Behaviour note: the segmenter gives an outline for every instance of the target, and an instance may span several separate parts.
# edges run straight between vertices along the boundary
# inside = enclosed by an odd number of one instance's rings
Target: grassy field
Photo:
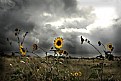
[[[106,60],[92,59],[76,59],[56,58],[52,57],[48,58],[26,57],[0,57],[0,81],[121,81],[121,70],[120,72],[121,66],[121,61],[109,61],[105,59]]]

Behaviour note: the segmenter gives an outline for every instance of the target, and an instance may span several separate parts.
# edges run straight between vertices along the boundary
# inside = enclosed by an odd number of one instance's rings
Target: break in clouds
[[[63,38],[64,40],[64,44],[63,49],[68,50],[69,54],[82,55],[88,56],[88,55],[97,53],[92,47],[86,44],[81,45],[80,42],[80,37],[81,35],[89,39],[96,46],[98,46],[96,41],[101,41],[105,44],[110,42],[114,44],[115,49],[115,53],[120,53],[120,47],[121,43],[120,41],[121,37],[120,36],[121,24],[120,13],[121,13],[119,4],[121,3],[119,0],[115,0],[111,2],[110,0],[96,0],[98,1],[91,0],[88,3],[88,0],[37,0],[0,0],[0,51],[4,51],[9,52],[9,51],[18,50],[17,47],[17,40],[14,35],[14,29],[17,28],[21,29],[21,35],[22,35],[27,31],[29,32],[26,38],[24,43],[27,48],[30,49],[33,43],[37,43],[38,45],[44,49],[49,52],[49,50],[53,45],[53,40],[58,36]],[[95,13],[94,14],[95,8],[99,8],[97,7],[114,7],[116,11],[117,18],[116,19],[112,19],[112,24],[106,27],[101,27],[97,25],[94,24],[96,20],[97,17]],[[12,47],[10,46],[6,40],[7,36],[12,42]],[[39,53],[42,53],[41,49]],[[96,5],[99,4],[100,2],[100,5]],[[102,3],[106,2],[105,3],[105,4]]]

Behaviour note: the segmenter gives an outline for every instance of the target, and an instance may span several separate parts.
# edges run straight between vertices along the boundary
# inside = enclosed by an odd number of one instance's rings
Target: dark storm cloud
[[[121,33],[121,20],[117,21],[119,22],[115,22],[117,23],[113,25],[114,28],[113,29],[115,33],[113,34],[115,35],[114,40],[115,48],[115,52],[119,54],[120,56],[121,50],[120,51],[121,43],[120,39],[121,41],[121,35],[120,37]]]
[[[76,0],[63,0],[64,4],[65,4],[65,8],[75,7],[75,9],[77,4]]]
[[[116,20],[115,18],[114,20],[114,24],[110,27],[105,28],[101,28],[99,27],[92,31],[91,30],[91,34],[83,35],[86,37],[90,39],[95,46],[97,44],[95,43],[99,40],[103,42],[104,44],[111,43],[113,44],[115,49],[114,48],[114,53],[117,53],[115,54],[120,55],[121,49],[120,51],[121,41],[120,43],[121,37],[120,38],[121,31],[120,33],[121,29],[121,23],[120,25],[121,21],[121,9],[120,11],[121,4],[120,6],[121,2],[120,0],[115,0],[109,1],[111,0],[95,0],[97,1],[93,0],[89,0],[91,1],[85,0],[81,0],[80,3],[80,4],[85,5],[91,5],[97,7],[111,7],[115,8],[117,16]]]
[[[76,0],[63,0],[64,4],[64,11],[65,9],[66,13],[71,14],[75,12],[76,12],[77,3]]]
[[[121,31],[120,33],[121,29],[121,24],[119,23],[115,23],[114,25],[108,28],[98,28],[94,30],[91,31],[91,34],[83,34],[83,36],[90,40],[92,44],[96,46],[101,52],[103,52],[103,48],[100,48],[97,43],[99,41],[101,41],[105,46],[110,43],[112,43],[114,47],[114,49],[113,53],[116,55],[120,55],[121,49],[120,51],[121,41],[120,43],[121,37],[120,38]],[[96,50],[92,50],[94,53],[97,53]],[[89,47],[92,49],[93,49],[93,47]],[[93,53],[91,51],[89,52]]]
[[[5,51],[10,48],[9,44],[6,41],[6,37],[9,37],[13,43],[13,48],[15,49],[17,48],[16,43],[17,45],[17,40],[14,36],[14,29],[16,28],[20,28],[21,30],[21,35],[22,35],[27,31],[29,32],[25,40],[25,46],[30,50],[33,43],[36,43],[41,47],[47,51],[53,46],[53,41],[57,36],[63,37],[64,41],[64,45],[63,49],[67,50],[69,53],[70,54],[77,54],[82,55],[92,53],[96,53],[93,48],[86,44],[82,45],[80,43],[80,39],[78,36],[82,35],[90,39],[91,42],[96,45],[96,43],[99,39],[100,40],[105,43],[108,41],[110,41],[112,42],[115,36],[110,36],[113,35],[111,31],[108,36],[106,33],[110,30],[106,29],[96,29],[93,31],[91,31],[91,34],[85,34],[87,33],[73,31],[71,32],[62,32],[61,29],[72,28],[79,29],[83,28],[86,29],[86,27],[93,23],[95,19],[95,14],[91,13],[93,11],[93,7],[83,7],[79,10],[77,7],[77,1],[75,0],[9,0],[12,2],[5,3],[0,6],[0,35],[0,47],[4,47],[0,49]],[[63,19],[67,19],[74,20],[71,18],[82,18],[82,21],[75,20],[71,22],[65,20],[62,26],[58,26],[56,27],[51,24],[51,22],[55,22],[59,20],[61,20],[61,18]],[[114,28],[110,29],[113,30],[113,29]],[[114,35],[119,35],[117,34],[116,34]],[[42,52],[42,51],[43,50],[39,51]]]
[[[77,39],[74,39],[72,40],[73,37],[76,37],[76,35],[80,35],[78,33],[74,35],[71,33],[66,33],[67,34],[65,37],[65,32],[64,34],[60,29],[56,28],[50,24],[44,24],[47,22],[56,21],[61,18],[79,17],[83,17],[88,18],[87,16],[89,16],[91,12],[90,9],[86,8],[86,9],[90,11],[86,11],[85,9],[79,10],[77,8],[77,4],[76,0],[37,0],[20,0],[22,1],[16,0],[11,0],[7,2],[7,0],[2,2],[1,3],[0,15],[1,39],[1,45],[0,47],[4,47],[3,46],[5,47],[0,49],[6,51],[8,51],[5,49],[10,49],[10,47],[8,43],[2,41],[6,41],[7,36],[12,42],[13,46],[11,49],[12,51],[12,49],[16,50],[17,46],[17,40],[14,35],[14,29],[16,28],[20,28],[21,30],[21,35],[25,34],[23,33],[27,31],[29,32],[25,40],[25,44],[28,49],[32,49],[31,48],[30,46],[34,43],[38,43],[38,45],[47,50],[49,50],[53,45],[53,39],[54,41],[55,37],[60,36],[64,37],[64,38],[67,42],[67,46],[65,46],[65,49],[70,50],[69,52],[72,54],[74,53],[75,54],[79,52],[84,52],[84,49],[79,50],[77,49],[81,47],[80,46],[77,41]],[[65,27],[68,26],[68,27],[85,28],[84,25],[79,27],[74,25],[73,26],[68,23],[67,25],[64,25]],[[52,15],[50,16],[44,16],[43,13],[48,13]],[[75,21],[78,25],[79,23],[80,22]],[[72,49],[69,47],[72,46]],[[73,43],[74,41],[75,43],[75,44]],[[82,23],[84,22],[83,20]],[[22,40],[21,38],[20,40]],[[85,21],[86,23],[86,20]],[[86,27],[86,24],[85,25]]]
[[[77,36],[81,34],[74,32],[72,33],[70,33],[64,34],[64,38],[63,36],[64,40],[64,49],[66,49],[69,53],[69,54],[73,55],[77,56],[75,55],[84,56],[85,54],[88,55],[89,53],[89,51],[85,45],[81,45],[80,37]]]
[[[26,13],[30,12],[31,16],[29,20],[36,23],[36,24],[32,33],[34,34],[28,34],[30,35],[28,39],[28,40],[33,40],[33,41],[31,42],[37,42],[35,41],[39,40],[39,46],[47,50],[49,50],[53,45],[53,41],[55,38],[56,37],[60,36],[64,37],[65,42],[69,45],[66,45],[65,43],[65,49],[70,52],[68,53],[75,54],[81,52],[85,53],[84,52],[84,49],[78,50],[78,48],[80,48],[79,44],[73,44],[74,40],[75,42],[76,43],[77,39],[77,38],[72,40],[71,38],[75,37],[77,37],[76,35],[78,35],[79,35],[78,33],[76,34],[76,32],[74,34],[75,34],[74,36],[73,35],[73,33],[67,33],[69,32],[65,33],[64,33],[60,30],[62,28],[59,29],[55,27],[50,24],[45,24],[45,23],[50,21],[51,22],[59,20],[62,17],[67,17],[67,18],[74,14],[78,17],[83,16],[87,17],[86,16],[85,14],[90,15],[91,11],[87,12],[89,11],[83,10],[81,11],[77,10],[76,5],[77,3],[75,1],[71,0],[68,1],[68,4],[67,2],[55,0],[56,1],[49,1],[53,4],[49,5],[51,4],[47,1],[41,3],[43,3],[45,4],[40,7],[31,5],[30,8],[27,9],[28,12]],[[52,14],[52,18],[51,16],[38,16],[44,13],[42,12],[46,12]],[[71,27],[73,26],[68,24],[66,25],[64,23],[64,28],[68,27],[67,26]],[[67,12],[68,9],[71,9],[70,12]],[[82,14],[78,14],[77,12],[82,12]],[[70,45],[74,47],[72,48],[70,48]],[[92,21],[90,17],[90,19],[92,22],[93,20],[92,18]],[[84,26],[80,26],[79,28],[80,28]],[[79,25],[75,26],[78,27],[78,26]],[[31,4],[33,4],[32,2]],[[33,9],[34,7],[34,11]],[[90,7],[89,9],[91,9]],[[53,15],[54,13],[54,17]],[[77,23],[79,23],[78,21]],[[73,27],[75,27],[74,25]],[[66,36],[64,35],[66,34]],[[73,37],[72,37],[70,36],[73,36]],[[28,45],[30,45],[29,43]],[[72,4],[69,4],[70,3]],[[57,7],[58,6],[60,7]],[[49,10],[46,10],[47,9]],[[33,39],[36,39],[34,40]]]
[[[115,24],[113,25],[114,35],[114,39],[115,49],[115,53],[118,53],[118,55],[121,55],[120,52],[121,54],[120,46],[121,48],[121,41],[120,43],[121,38],[120,34],[121,36],[121,8],[120,10],[121,4],[120,6],[121,2],[120,0],[114,0],[114,4],[113,4],[116,10],[116,12],[118,16],[118,18],[113,20],[115,21]]]
[[[1,40],[0,45],[1,48],[0,49],[2,51],[6,51],[10,50],[10,47],[7,41],[6,40],[7,36],[9,38],[13,37],[13,34],[11,37],[9,34],[12,30],[13,32],[15,28],[19,28],[25,31],[29,31],[33,29],[34,24],[30,22],[27,22],[27,21],[29,17],[29,15],[24,13],[23,12],[22,6],[23,8],[24,6],[24,1],[10,0],[11,1],[4,0],[6,1],[2,0],[1,0],[0,5],[1,3],[0,8],[1,6],[0,13],[0,29],[1,27],[0,31],[1,37],[0,35]],[[5,43],[2,43],[3,42]]]

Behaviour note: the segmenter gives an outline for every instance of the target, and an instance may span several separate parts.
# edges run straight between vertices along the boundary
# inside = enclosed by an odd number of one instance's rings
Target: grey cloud
[[[111,31],[110,35],[105,34],[111,30],[113,31],[114,28],[110,29],[100,29],[100,28],[93,31],[91,31],[91,34],[87,34],[79,32],[62,32],[61,29],[68,28],[75,28],[79,29],[81,28],[85,28],[89,25],[94,22],[95,18],[95,15],[91,13],[93,11],[93,7],[82,7],[82,9],[80,10],[78,10],[76,0],[20,0],[22,1],[16,0],[11,0],[14,5],[6,10],[6,12],[3,8],[5,7],[2,7],[2,9],[0,9],[0,28],[1,26],[0,33],[0,47],[5,47],[3,48],[5,49],[1,48],[0,50],[2,50],[6,51],[6,49],[10,50],[10,47],[8,43],[6,42],[2,42],[6,40],[6,37],[9,37],[13,43],[14,49],[16,48],[17,40],[12,33],[14,33],[14,29],[16,28],[20,28],[22,30],[21,32],[21,36],[24,32],[28,31],[29,33],[26,38],[25,41],[25,46],[29,49],[31,49],[31,45],[38,42],[38,45],[47,51],[53,46],[53,41],[56,37],[61,36],[63,37],[64,41],[64,45],[63,49],[67,50],[70,54],[77,54],[84,55],[92,53],[96,53],[93,48],[91,48],[86,44],[82,45],[80,44],[80,40],[78,36],[82,35],[90,39],[90,41],[96,45],[96,43],[99,39],[100,40],[105,43],[108,41],[114,42],[115,44],[113,37],[115,37]],[[75,21],[71,23],[67,22],[64,22],[64,25],[59,28],[57,28],[53,26],[50,24],[46,24],[46,22],[51,22],[59,20],[61,18],[74,18],[72,17],[84,18],[84,20],[80,22],[79,21]],[[52,15],[50,16],[43,16],[43,13],[48,13]],[[116,34],[115,32],[115,34],[117,38],[119,34]],[[117,29],[114,31],[116,32],[119,30]],[[115,47],[118,48],[118,46]]]
[[[117,13],[119,17],[120,19],[121,17],[121,13],[120,15],[121,12],[120,7],[121,7],[120,3],[121,5],[121,1],[120,0],[116,0],[114,5],[115,5]]]
[[[3,7],[0,9],[0,26],[1,30],[0,28],[1,33],[0,31],[1,36],[1,40],[0,41],[5,43],[3,45],[2,42],[0,47],[3,47],[1,48],[0,49],[2,51],[6,51],[11,49],[7,41],[6,40],[7,36],[9,38],[13,37],[13,34],[11,37],[9,34],[12,30],[14,34],[14,29],[17,28],[19,28],[25,31],[31,31],[29,30],[33,29],[34,24],[30,22],[27,22],[29,16],[28,15],[23,13],[23,11],[21,7],[25,6],[21,3],[16,2],[11,0],[11,2],[6,2],[5,1],[4,5],[0,5]],[[12,4],[13,2],[14,6],[10,7],[12,6],[7,6],[9,3]],[[2,4],[3,4],[4,0],[3,2],[0,2]],[[9,7],[10,8],[6,8],[6,6]],[[13,39],[14,41],[16,40],[14,39]]]
[[[82,5],[95,6],[101,7],[102,6],[108,6],[106,7],[111,6],[113,5],[115,1],[119,1],[117,0],[110,0],[112,1],[108,0],[95,0],[97,1],[93,0],[80,0],[82,1],[79,0],[77,0],[81,2],[79,3]]]
[[[114,38],[115,49],[116,53],[120,54],[121,50],[120,49],[121,44],[120,39],[121,41],[121,35],[120,37],[121,33],[121,21],[116,22],[113,26],[114,28],[113,29],[115,33],[114,34],[115,37]]]
[[[112,43],[114,47],[114,49],[113,53],[115,53],[115,55],[120,55],[121,50],[120,49],[121,44],[120,41],[121,40],[120,35],[121,31],[120,33],[121,29],[121,25],[116,23],[114,25],[108,28],[101,28],[103,29],[99,28],[92,31],[91,30],[91,34],[84,34],[83,36],[90,40],[92,44],[96,46],[101,52],[103,52],[103,48],[100,48],[97,43],[99,41],[100,41],[105,45],[109,43]]]

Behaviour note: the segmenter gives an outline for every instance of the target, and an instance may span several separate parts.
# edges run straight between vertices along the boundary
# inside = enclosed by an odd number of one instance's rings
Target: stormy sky
[[[19,28],[21,31],[20,36],[21,36],[27,31],[29,32],[25,39],[24,46],[31,50],[32,44],[36,43],[42,48],[49,52],[49,48],[53,47],[53,42],[56,37],[62,37],[64,40],[64,44],[62,49],[66,50],[70,53],[69,54],[81,56],[87,56],[96,55],[98,54],[93,47],[85,43],[82,46],[80,42],[80,37],[81,35],[90,40],[92,44],[94,44],[102,53],[102,48],[98,47],[97,43],[99,40],[105,44],[112,43],[115,49],[114,48],[114,53],[116,54],[120,54],[120,49],[121,41],[120,43],[121,37],[120,38],[121,25],[121,21],[120,16],[121,18],[121,12],[120,7],[121,1],[119,0],[67,0],[0,0],[0,51],[5,51],[5,52],[18,50],[17,41],[16,36],[15,38],[14,32],[15,28]],[[10,46],[6,40],[6,38],[9,38],[12,42],[12,46]],[[40,54],[42,54],[42,50],[39,50]],[[21,39],[19,40],[22,40],[22,36]]]

